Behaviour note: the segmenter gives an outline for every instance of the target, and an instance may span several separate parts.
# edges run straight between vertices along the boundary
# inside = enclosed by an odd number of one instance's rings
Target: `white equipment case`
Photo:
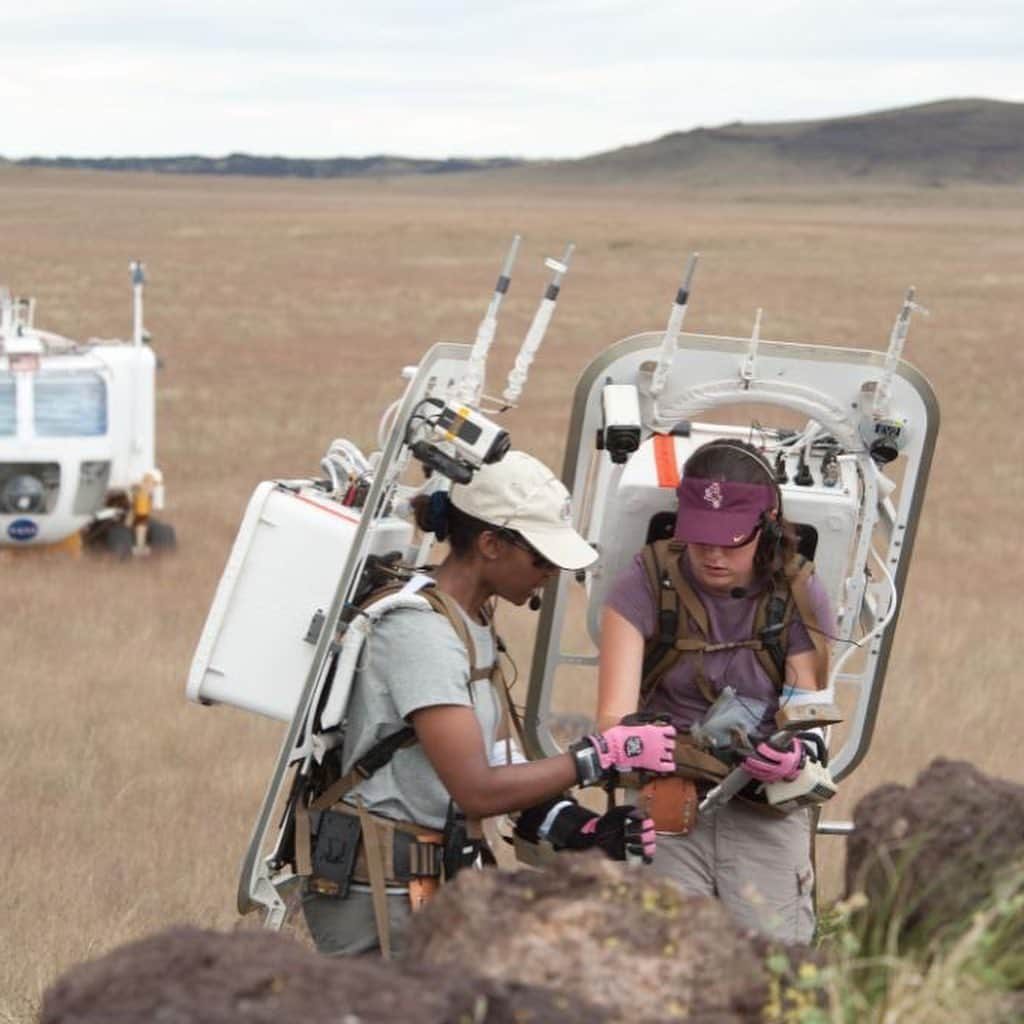
[[[347,556],[362,518],[361,511],[341,504],[307,481],[288,483],[269,481],[258,485],[249,502],[194,655],[186,690],[189,699],[206,704],[226,704],[288,722],[292,720],[313,658],[322,625],[341,580]],[[394,516],[384,516],[371,523],[368,551],[371,555],[405,549],[412,536],[412,525]]]

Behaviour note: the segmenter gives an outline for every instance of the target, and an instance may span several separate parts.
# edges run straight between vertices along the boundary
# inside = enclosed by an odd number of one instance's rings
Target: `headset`
[[[682,476],[687,476],[690,463],[695,457],[716,449],[722,450],[726,449],[740,453],[753,461],[765,475],[767,481],[772,487],[775,494],[775,516],[769,511],[762,512],[759,523],[760,535],[757,553],[766,564],[770,565],[774,563],[780,551],[785,536],[781,521],[783,514],[783,505],[781,489],[774,472],[766,459],[742,441],[725,438],[720,438],[706,443],[691,454],[683,465]]]

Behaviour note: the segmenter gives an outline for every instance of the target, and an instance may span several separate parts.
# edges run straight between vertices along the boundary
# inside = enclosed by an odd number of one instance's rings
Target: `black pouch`
[[[311,856],[312,872],[309,885],[313,891],[342,898],[347,897],[361,835],[361,825],[358,817],[332,811],[324,811],[321,815]]]
[[[468,836],[465,817],[453,802],[450,801],[442,841],[444,875],[446,882],[451,881],[461,869],[472,866],[476,861],[480,853],[481,844],[479,840],[472,839]]]

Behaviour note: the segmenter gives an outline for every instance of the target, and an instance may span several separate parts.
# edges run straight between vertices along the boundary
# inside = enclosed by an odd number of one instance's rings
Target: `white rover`
[[[0,547],[78,546],[82,539],[105,546],[120,557],[147,552],[150,547],[174,547],[174,528],[151,517],[163,507],[163,480],[154,458],[155,415],[154,385],[157,362],[142,323],[143,264],[131,263],[134,311],[132,341],[93,338],[83,343],[35,327],[35,300],[15,298],[0,288]]]
[[[776,465],[788,517],[800,527],[802,552],[813,558],[839,618],[828,694],[844,711],[845,722],[829,735],[832,775],[837,781],[854,770],[869,748],[938,427],[938,407],[926,379],[900,358],[914,304],[908,291],[885,352],[759,339],[759,313],[751,338],[711,337],[681,333],[696,257],[691,258],[665,330],[634,335],[613,345],[584,368],[576,388],[561,478],[574,495],[575,525],[599,550],[599,561],[575,578],[563,572],[544,595],[526,698],[525,728],[530,757],[559,752],[550,728],[554,710],[567,711],[566,693],[594,692],[601,602],[608,585],[633,554],[671,524],[674,498],[671,474],[697,445],[717,437],[752,439]],[[286,909],[281,890],[293,877],[293,799],[311,762],[344,740],[344,715],[368,616],[348,617],[368,557],[398,549],[412,565],[425,556],[430,537],[417,544],[401,510],[415,486],[401,479],[413,456],[450,475],[473,470],[497,438],[483,411],[495,412],[496,400],[482,398],[483,371],[500,300],[507,287],[513,247],[474,345],[436,344],[406,373],[406,392],[381,422],[380,450],[367,459],[347,441],[335,441],[322,464],[329,479],[261,483],[249,506],[196,651],[186,690],[193,701],[233,704],[289,723],[244,862],[237,896],[240,913],[263,908],[268,926],[280,926]],[[566,256],[541,304],[500,405],[514,402],[552,310]],[[818,832],[844,834],[850,823],[819,821]]]

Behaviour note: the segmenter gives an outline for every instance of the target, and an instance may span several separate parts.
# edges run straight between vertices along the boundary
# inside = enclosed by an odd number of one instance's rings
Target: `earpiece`
[[[763,546],[763,551],[769,560],[774,560],[783,542],[784,534],[777,517],[768,512],[764,512],[761,516],[761,535],[760,542]]]
[[[540,609],[542,603],[540,595],[534,592],[529,599],[528,604],[529,610],[536,611]]]

